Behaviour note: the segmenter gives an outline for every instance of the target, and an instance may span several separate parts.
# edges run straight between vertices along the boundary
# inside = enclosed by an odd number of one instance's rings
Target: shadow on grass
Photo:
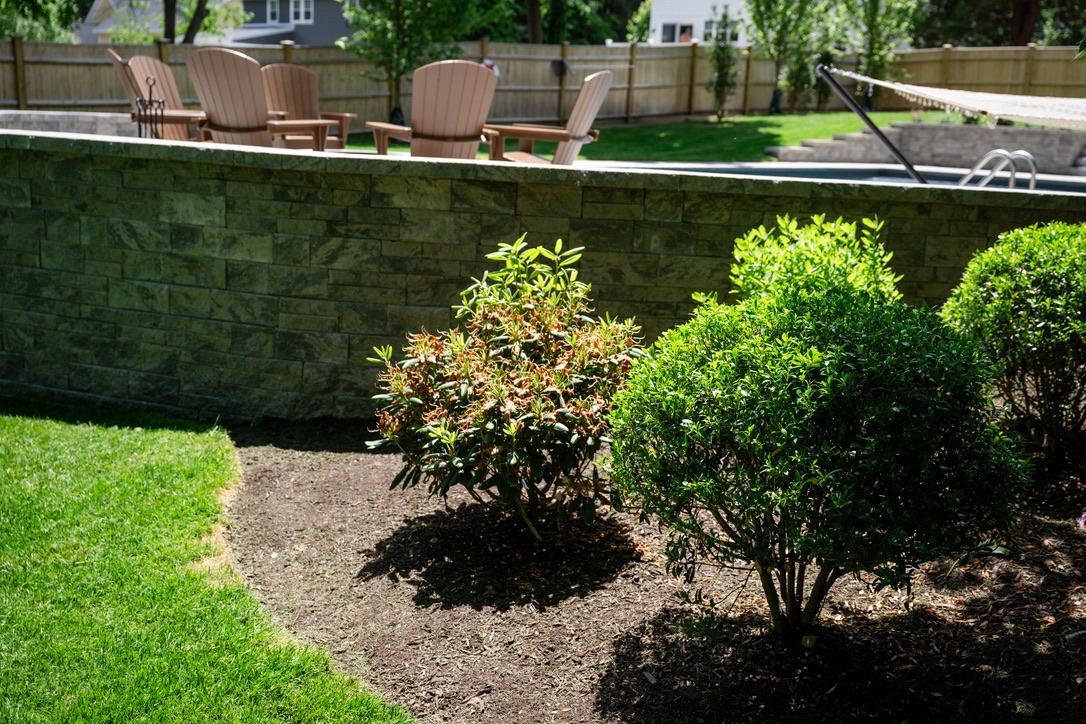
[[[89,424],[108,427],[157,429],[199,433],[208,431],[214,427],[214,423],[168,416],[162,413],[136,409],[130,407],[92,402],[84,404],[55,403],[0,396],[0,414],[10,415],[34,419],[47,419],[72,425]]]
[[[462,505],[456,509],[442,511],[412,519],[375,546],[371,558],[357,574],[363,580],[384,576],[416,586],[415,603],[420,606],[491,608],[504,611],[514,606],[531,605],[542,611],[571,597],[585,596],[616,577],[637,555],[627,527],[611,519],[602,519],[592,524],[569,524],[560,531],[546,521],[536,522],[545,541],[537,545],[520,519],[487,505]]]
[[[939,595],[919,591],[911,612],[892,615],[856,612],[841,598],[827,606],[815,650],[791,650],[765,635],[765,618],[748,615],[716,619],[712,637],[693,639],[681,633],[693,614],[674,608],[665,609],[614,641],[610,667],[602,674],[595,707],[609,719],[631,723],[747,721],[1028,721],[1081,722],[1086,696],[1086,592],[1086,532],[1069,523],[1027,519],[1014,545],[1016,557],[970,559],[946,576],[945,569],[917,579]]]

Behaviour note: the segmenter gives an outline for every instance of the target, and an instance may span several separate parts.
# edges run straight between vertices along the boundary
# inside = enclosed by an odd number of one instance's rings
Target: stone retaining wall
[[[1049,220],[1086,221],[1086,197],[1009,191],[887,186],[511,165],[170,144],[162,142],[0,131],[0,394],[120,400],[198,417],[369,417],[376,367],[365,363],[375,345],[401,346],[407,331],[448,327],[459,291],[486,268],[485,254],[525,233],[531,242],[586,246],[580,274],[593,285],[599,313],[637,317],[650,339],[689,316],[692,291],[726,291],[733,240],[755,226],[772,223],[777,215],[877,216],[887,222],[883,237],[910,302],[941,303],[971,256],[1007,229]]]
[[[1009,151],[1025,150],[1034,155],[1039,172],[1058,174],[1076,173],[1076,164],[1086,150],[1086,132],[1056,129],[999,126],[993,127],[974,125],[917,123],[894,123],[884,133],[912,164],[961,168],[970,168],[992,149],[1002,148]],[[894,163],[895,159],[872,133],[843,134],[832,139],[805,141],[801,147],[775,147],[772,154],[782,161],[858,163]]]
[[[137,127],[129,114],[84,112],[52,111],[9,111],[0,111],[0,129],[22,130],[27,131],[131,137],[137,137]]]

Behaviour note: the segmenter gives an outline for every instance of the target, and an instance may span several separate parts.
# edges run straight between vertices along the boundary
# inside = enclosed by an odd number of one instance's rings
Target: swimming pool
[[[912,186],[917,184],[901,166],[893,164],[769,162],[757,163],[690,162],[684,163],[653,162],[647,163],[595,161],[578,161],[577,166],[653,172],[670,171],[701,174],[718,174],[787,180],[828,181]],[[1019,172],[1013,191],[1032,193],[1086,194],[1086,176],[1074,176],[1047,174],[1038,174],[1036,190],[1028,190],[1028,175]],[[919,170],[932,186],[955,186],[969,169],[919,166]],[[1008,190],[1008,174],[1002,171],[984,188],[1004,191]],[[972,189],[977,187],[982,178],[974,178],[969,185]]]

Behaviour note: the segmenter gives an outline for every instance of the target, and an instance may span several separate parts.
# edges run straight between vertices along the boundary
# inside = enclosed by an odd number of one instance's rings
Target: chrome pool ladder
[[[1015,188],[1019,160],[1024,162],[1029,173],[1029,190],[1035,190],[1036,186],[1037,167],[1034,156],[1027,151],[1021,150],[1010,152],[1004,149],[994,149],[983,156],[962,179],[958,182],[958,186],[964,186],[976,176],[985,170],[985,166],[991,161],[996,160],[996,164],[986,171],[986,175],[978,182],[977,187],[983,187],[989,184],[999,171],[1009,167],[1008,188]]]

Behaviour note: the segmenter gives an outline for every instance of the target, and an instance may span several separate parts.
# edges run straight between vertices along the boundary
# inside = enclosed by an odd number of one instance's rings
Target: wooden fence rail
[[[461,43],[463,58],[494,60],[502,76],[490,115],[492,121],[564,121],[585,75],[607,68],[615,73],[613,86],[599,117],[627,121],[654,116],[703,114],[713,111],[713,98],[706,85],[713,74],[706,47],[698,44],[618,44],[603,46],[537,45],[483,42]],[[0,110],[20,109],[124,112],[128,104],[102,46],[31,43],[15,37],[0,41]],[[984,91],[1070,97],[1086,97],[1086,63],[1071,63],[1076,47],[1030,47],[1019,48],[958,48],[949,46],[908,52],[897,62],[900,75],[917,84]],[[357,113],[361,119],[385,119],[390,111],[388,87],[364,75],[373,66],[335,47],[300,47],[288,41],[279,46],[236,46],[262,63],[291,62],[308,67],[318,73],[323,107]],[[738,72],[741,83],[727,103],[728,113],[766,113],[773,88],[773,63],[748,48],[740,54]],[[122,56],[155,55],[171,65],[185,102],[196,103],[184,64],[193,47],[160,43],[155,46],[133,45],[113,46]],[[908,108],[908,102],[886,93],[880,100],[881,108]],[[838,61],[843,68],[855,68],[856,58],[847,56]],[[842,107],[835,98],[830,108]]]

